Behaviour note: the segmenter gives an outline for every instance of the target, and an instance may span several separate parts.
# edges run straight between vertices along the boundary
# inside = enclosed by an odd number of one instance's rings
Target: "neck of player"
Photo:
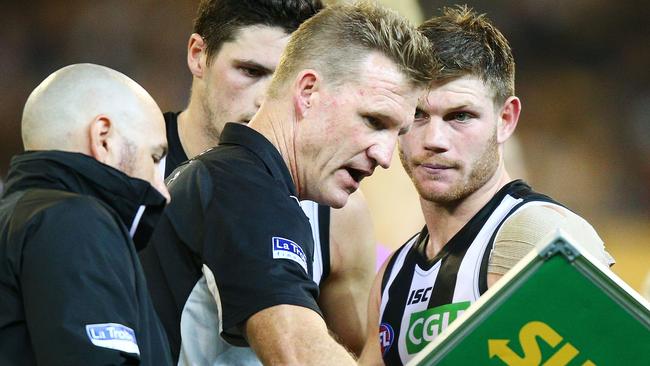
[[[420,198],[420,201],[429,235],[429,240],[426,247],[426,254],[429,259],[433,259],[444,247],[472,218],[479,210],[487,204],[501,188],[511,181],[510,177],[504,166],[503,161],[501,161],[494,173],[481,187],[467,196],[452,203],[446,202],[442,203],[438,202],[427,201]]]
[[[178,132],[182,147],[188,158],[191,158],[212,147],[218,145],[219,139],[208,133],[205,124],[209,123],[204,116],[197,112],[190,106],[178,115]]]

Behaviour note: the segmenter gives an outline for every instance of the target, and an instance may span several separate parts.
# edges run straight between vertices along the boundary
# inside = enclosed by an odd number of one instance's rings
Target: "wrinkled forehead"
[[[400,129],[407,128],[413,120],[414,113],[419,99],[424,90],[414,86],[400,70],[393,64],[386,64],[376,63],[372,65],[362,65],[357,81],[352,83],[355,94],[359,100],[364,112],[389,121],[391,125]]]
[[[232,38],[222,43],[221,47],[217,51],[212,57],[213,59],[221,55],[223,57],[225,52],[229,56],[237,58],[264,61],[277,63],[288,42],[290,35],[281,27],[258,24],[239,27],[233,34]]]
[[[381,95],[392,96],[398,99],[411,98],[416,90],[411,82],[404,73],[400,70],[396,64],[385,56],[374,52],[368,55],[365,59],[359,62],[358,75],[355,79],[361,88],[372,90]]]

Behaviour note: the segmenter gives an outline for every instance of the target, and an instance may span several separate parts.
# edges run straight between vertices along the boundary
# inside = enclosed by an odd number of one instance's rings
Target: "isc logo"
[[[411,291],[408,298],[407,303],[406,305],[410,305],[419,303],[420,302],[428,301],[429,300],[432,289],[432,287],[428,287],[426,288],[411,290]]]

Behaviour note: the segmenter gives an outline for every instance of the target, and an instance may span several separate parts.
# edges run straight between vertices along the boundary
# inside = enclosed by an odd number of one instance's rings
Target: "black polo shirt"
[[[228,123],[223,130],[220,144],[182,165],[171,174],[167,181],[173,202],[167,207],[147,249],[141,255],[153,301],[167,331],[175,358],[180,354],[181,336],[186,343],[190,336],[201,339],[210,338],[207,330],[204,338],[196,335],[205,325],[223,328],[221,335],[229,344],[246,345],[241,333],[241,325],[252,315],[271,306],[286,304],[302,306],[312,309],[320,314],[317,304],[318,288],[311,278],[313,254],[313,240],[309,222],[299,205],[295,187],[284,160],[275,147],[259,133],[244,125]],[[204,318],[197,306],[218,319]],[[191,329],[193,333],[186,336],[185,329]]]

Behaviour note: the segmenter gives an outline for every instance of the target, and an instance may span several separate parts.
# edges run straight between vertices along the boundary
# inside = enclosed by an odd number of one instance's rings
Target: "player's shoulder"
[[[497,236],[497,242],[504,238],[511,242],[527,242],[531,245],[545,245],[541,241],[553,232],[560,231],[576,242],[597,257],[603,264],[610,265],[615,262],[612,256],[605,250],[604,243],[594,227],[583,217],[559,204],[549,203],[542,203],[523,207],[512,215],[504,224]]]
[[[533,202],[529,204],[524,205],[513,213],[504,223],[504,225],[511,225],[515,224],[533,227],[541,225],[546,226],[550,224],[557,224],[564,221],[569,220],[590,226],[586,220],[574,212],[559,204],[551,202]]]

